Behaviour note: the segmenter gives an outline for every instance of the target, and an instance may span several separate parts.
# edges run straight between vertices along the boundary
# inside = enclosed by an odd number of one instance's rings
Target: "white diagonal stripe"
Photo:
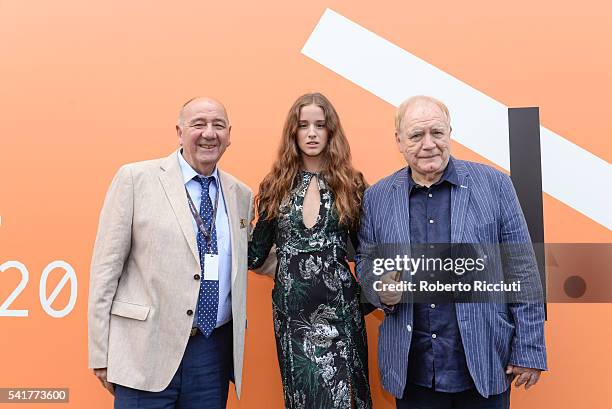
[[[453,127],[453,139],[509,171],[509,150],[508,107],[461,81],[331,10],[327,9],[302,49],[302,53],[366,90],[397,107],[408,96],[421,94],[433,96],[445,102],[451,112]],[[608,228],[612,229],[612,191],[612,170],[609,163],[558,135],[545,127],[541,127],[542,175],[543,191]]]

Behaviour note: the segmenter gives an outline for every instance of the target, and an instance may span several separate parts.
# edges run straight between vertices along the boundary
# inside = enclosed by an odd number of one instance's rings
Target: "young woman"
[[[368,377],[367,343],[364,318],[360,305],[360,289],[347,264],[347,238],[355,241],[363,195],[366,185],[362,174],[352,167],[349,145],[335,110],[327,98],[318,93],[300,96],[290,109],[284,127],[279,153],[270,173],[262,180],[256,202],[259,217],[249,247],[249,267],[253,270],[262,266],[274,243],[276,247],[278,264],[272,296],[274,326],[286,408],[331,409],[363,409],[372,407]]]

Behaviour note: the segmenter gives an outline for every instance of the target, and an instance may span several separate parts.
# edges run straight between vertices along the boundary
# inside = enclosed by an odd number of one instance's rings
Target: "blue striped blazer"
[[[544,308],[541,299],[542,289],[526,223],[510,178],[505,174],[485,165],[451,158],[454,162],[460,186],[453,186],[451,193],[451,243],[522,243],[526,254],[503,266],[503,276],[518,279],[540,295],[537,302],[503,303],[456,303],[456,313],[469,371],[480,394],[485,397],[501,393],[509,387],[510,379],[504,374],[507,364],[546,370],[546,355],[544,337]],[[381,278],[372,273],[372,256],[386,245],[406,245],[410,243],[408,181],[407,168],[403,168],[373,185],[365,193],[356,262],[356,270],[364,293],[370,302],[380,308],[380,301],[373,287],[373,282]],[[409,298],[397,306],[393,312],[386,315],[379,329],[378,356],[380,374],[383,387],[400,399],[406,384],[408,360],[412,331],[412,305]]]

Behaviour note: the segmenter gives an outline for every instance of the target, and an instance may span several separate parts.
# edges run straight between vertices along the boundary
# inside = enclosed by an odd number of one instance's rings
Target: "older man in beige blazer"
[[[89,301],[89,366],[107,389],[115,395],[115,408],[225,408],[229,379],[234,377],[237,393],[240,397],[246,319],[247,245],[252,212],[253,194],[247,186],[217,167],[217,163],[230,143],[231,128],[225,108],[220,102],[209,98],[197,98],[187,102],[181,110],[176,128],[181,148],[165,158],[125,165],[117,173],[108,192],[102,209],[91,269]]]

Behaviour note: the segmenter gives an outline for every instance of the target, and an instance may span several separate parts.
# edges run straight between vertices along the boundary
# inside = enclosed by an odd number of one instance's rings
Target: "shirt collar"
[[[453,185],[459,186],[457,173],[455,168],[454,161],[453,157],[451,156],[446,167],[442,176],[439,181],[434,184],[435,185],[441,184],[446,181]],[[409,185],[410,189],[418,184],[414,181],[412,177],[412,172],[410,167],[408,167],[408,176]]]
[[[184,158],[182,154],[182,149],[180,149],[177,154],[178,154],[178,158],[183,177],[183,181],[185,185],[195,177],[198,176],[204,176],[198,174],[196,170],[195,171]],[[215,164],[215,167],[211,175],[214,179],[216,184],[218,185],[219,174],[218,172],[218,168]]]

